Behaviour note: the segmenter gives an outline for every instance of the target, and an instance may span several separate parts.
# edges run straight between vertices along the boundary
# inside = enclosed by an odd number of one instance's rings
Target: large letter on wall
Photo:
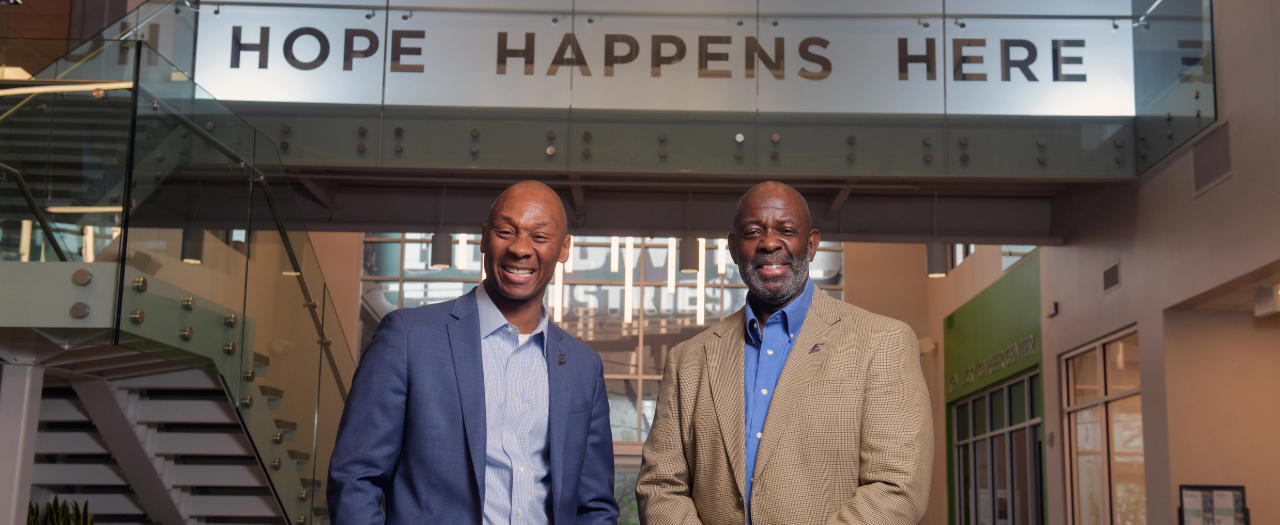
[[[524,58],[524,75],[534,75],[533,69],[535,42],[535,34],[531,32],[525,33],[525,45],[524,49],[508,49],[508,34],[501,31],[498,35],[497,60],[497,74],[501,75],[506,74],[507,64],[507,59],[516,57]]]

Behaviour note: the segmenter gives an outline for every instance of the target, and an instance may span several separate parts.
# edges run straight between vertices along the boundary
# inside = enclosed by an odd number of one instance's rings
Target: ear
[[[811,262],[815,260],[820,242],[820,231],[814,228],[809,234],[809,261]]]
[[[738,249],[739,249],[735,232],[730,231],[727,237],[727,248],[732,260],[735,265],[740,265]]]
[[[571,242],[572,236],[567,234],[566,233],[563,240],[558,261],[561,263],[566,263],[571,255]]]
[[[481,230],[480,249],[481,253],[485,255],[489,254],[488,244],[489,234],[489,229],[488,224],[481,224]]]

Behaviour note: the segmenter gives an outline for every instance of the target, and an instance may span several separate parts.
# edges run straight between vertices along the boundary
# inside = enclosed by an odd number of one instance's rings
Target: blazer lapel
[[[827,316],[822,302],[830,299],[819,291],[815,292],[800,333],[792,347],[775,390],[775,396],[771,403],[766,419],[764,432],[755,466],[756,473],[761,473],[768,464],[770,457],[791,425],[795,415],[795,406],[810,385],[811,379],[830,352],[823,348],[830,336],[836,332],[833,328],[841,319]]]
[[[560,366],[559,357],[564,332],[549,322],[545,332],[544,351],[546,359],[549,401],[548,425],[549,429],[550,463],[552,513],[553,517],[558,509],[563,483],[562,471],[565,440],[564,431],[570,403],[568,385],[571,371],[567,366],[575,366],[566,362],[564,366]]]
[[[464,429],[475,477],[478,484],[474,489],[481,495],[485,484],[486,416],[482,350],[480,335],[479,318],[475,296],[473,292],[457,299],[451,314],[457,319],[447,325],[457,384],[461,401]]]
[[[744,437],[745,427],[744,394],[744,348],[745,314],[740,310],[727,319],[721,331],[715,332],[716,337],[704,347],[710,375],[713,404],[740,498],[745,492],[745,450]]]

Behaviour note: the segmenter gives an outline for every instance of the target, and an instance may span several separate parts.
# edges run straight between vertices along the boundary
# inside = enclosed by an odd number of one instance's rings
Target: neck
[[[507,321],[517,327],[521,334],[531,334],[537,327],[541,318],[543,294],[536,294],[533,298],[526,300],[516,300],[503,295],[495,284],[490,282],[493,276],[483,282],[486,294],[504,316]]]
[[[765,324],[772,315],[780,311],[796,299],[801,294],[797,294],[784,302],[775,305],[771,305],[762,301],[753,293],[748,292],[747,300],[748,306],[752,309],[758,321],[761,325]]]

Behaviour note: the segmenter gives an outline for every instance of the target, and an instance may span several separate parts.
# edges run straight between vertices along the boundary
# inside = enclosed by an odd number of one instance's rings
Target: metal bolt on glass
[[[240,404],[242,408],[246,408],[247,409],[252,408],[253,404],[253,396],[246,396],[240,400]],[[275,461],[279,461],[278,459]]]
[[[549,146],[546,150],[546,155],[548,156],[552,156],[554,155],[556,151],[554,147],[555,146]]]
[[[182,340],[187,341],[193,340],[194,336],[194,331],[192,327],[187,327],[180,330],[179,336]]]
[[[142,325],[145,321],[145,312],[140,309],[132,311],[129,315],[130,322],[136,325]]]
[[[224,352],[228,355],[234,355],[236,352],[236,344],[233,342],[227,342],[223,347]]]
[[[931,137],[924,137],[923,140],[923,145],[926,146],[931,146],[933,141]]]
[[[181,306],[183,310],[189,311],[193,311],[196,306],[196,300],[192,297],[185,297],[181,302]]]
[[[272,437],[273,443],[278,444],[282,444],[284,440],[284,436],[282,432],[276,432]]]
[[[282,459],[281,461],[278,457],[277,459],[273,459],[271,463],[271,468],[274,470],[280,470],[282,467]]]
[[[73,274],[71,279],[73,283],[78,286],[87,286],[92,280],[92,273],[85,269],[78,269]]]
[[[89,315],[90,311],[89,305],[83,302],[78,302],[73,304],[69,310],[69,315],[75,319],[84,319]]]

